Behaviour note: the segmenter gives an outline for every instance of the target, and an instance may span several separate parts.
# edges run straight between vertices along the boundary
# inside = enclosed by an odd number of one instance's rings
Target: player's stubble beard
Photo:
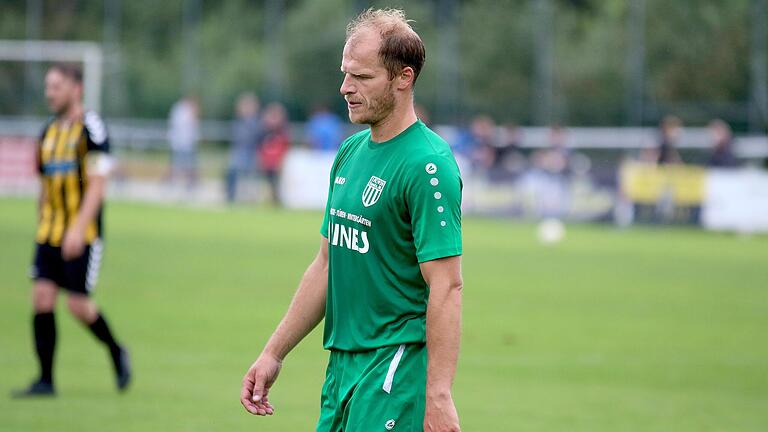
[[[71,104],[72,103],[64,103],[59,106],[54,108],[53,110],[57,118],[62,118],[66,117],[70,110]]]
[[[73,99],[74,99],[72,95],[68,95],[60,104],[56,105],[55,100],[48,103],[50,111],[58,118],[62,118],[67,116],[71,109],[73,105]]]
[[[390,81],[386,88],[379,97],[369,98],[367,106],[367,115],[353,122],[360,124],[366,124],[370,126],[375,126],[387,118],[392,112],[395,106],[395,94],[393,88],[394,82]]]

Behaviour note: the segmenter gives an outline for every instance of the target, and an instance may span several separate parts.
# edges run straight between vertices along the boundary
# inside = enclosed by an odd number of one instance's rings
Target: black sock
[[[52,371],[54,354],[56,339],[56,329],[54,315],[53,311],[52,312],[36,313],[33,320],[33,327],[36,351],[39,361],[41,373],[40,380],[49,384],[53,383]]]
[[[97,318],[89,327],[93,334],[102,342],[109,348],[115,367],[118,367],[119,356],[120,352],[120,347],[114,338],[106,321],[100,312]]]

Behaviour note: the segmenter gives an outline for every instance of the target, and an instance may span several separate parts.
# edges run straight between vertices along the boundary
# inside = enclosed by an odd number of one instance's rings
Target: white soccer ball
[[[552,218],[548,218],[539,223],[537,231],[539,241],[545,245],[552,245],[561,242],[564,238],[566,233],[564,224],[558,219]]]

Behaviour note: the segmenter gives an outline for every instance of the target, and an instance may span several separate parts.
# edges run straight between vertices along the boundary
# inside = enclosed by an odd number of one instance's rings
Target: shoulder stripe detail
[[[88,111],[84,117],[84,124],[88,132],[92,142],[98,145],[103,144],[107,138],[107,131],[103,121],[97,113],[93,111]]]

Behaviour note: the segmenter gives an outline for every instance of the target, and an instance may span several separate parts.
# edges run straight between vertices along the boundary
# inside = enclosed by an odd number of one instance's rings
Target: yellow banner
[[[704,200],[706,171],[703,167],[683,165],[666,165],[660,166],[653,164],[633,162],[623,164],[620,170],[620,187],[625,197],[637,204],[655,204],[664,198],[669,197],[676,206],[700,206]]]

